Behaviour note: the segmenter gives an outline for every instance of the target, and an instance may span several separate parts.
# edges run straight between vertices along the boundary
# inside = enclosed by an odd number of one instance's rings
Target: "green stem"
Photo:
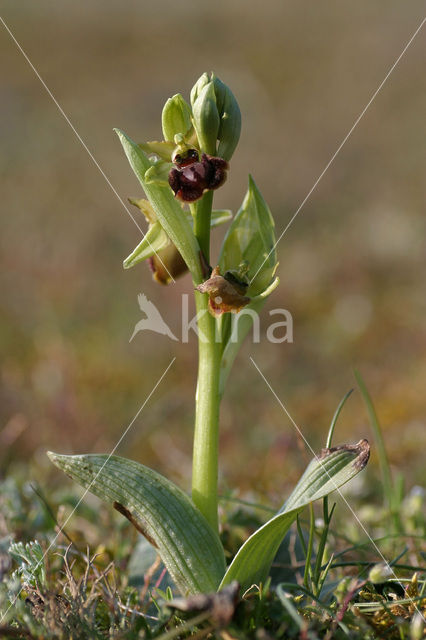
[[[207,310],[208,299],[206,295],[196,292],[196,303],[198,318],[199,342],[199,363],[196,399],[196,410],[193,455],[192,495],[194,503],[216,531],[218,527],[218,516],[217,512],[218,502],[217,488],[218,476],[218,443],[220,398],[219,387],[221,352],[221,344],[215,342],[215,320]]]
[[[310,516],[310,525],[308,545],[305,564],[304,579],[304,585],[307,589],[309,585],[309,577],[312,577],[311,570],[312,572],[311,562],[313,547],[315,528],[315,519],[313,505],[312,503],[309,504]]]
[[[218,441],[220,396],[219,391],[220,369],[222,346],[216,335],[216,319],[210,315],[208,308],[208,295],[195,292],[195,298],[198,321],[198,333],[199,357],[193,454],[192,493],[193,501],[214,529],[218,531]],[[202,199],[196,204],[194,219],[194,231],[201,249],[207,262],[209,262],[210,236],[210,222],[213,196],[212,192],[207,192]]]
[[[195,206],[194,227],[194,232],[207,263],[209,263],[210,257],[210,226],[213,197],[213,191],[210,190],[205,193],[201,200],[197,202]]]

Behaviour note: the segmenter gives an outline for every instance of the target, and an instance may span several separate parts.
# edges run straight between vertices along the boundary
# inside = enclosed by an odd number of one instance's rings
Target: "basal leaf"
[[[239,550],[220,584],[220,589],[234,580],[239,582],[243,591],[253,584],[258,584],[266,580],[273,560],[281,542],[299,512],[311,502],[327,495],[344,484],[360,472],[368,462],[369,454],[369,445],[365,439],[354,445],[344,445],[329,449],[323,449],[319,456],[312,460],[293,492],[278,513],[250,537]]]
[[[49,451],[50,460],[74,480],[103,500],[109,503],[132,522],[135,526],[157,549],[166,567],[182,594],[193,594],[201,592],[210,592],[217,589],[225,570],[224,552],[218,536],[189,498],[181,489],[156,472],[136,462],[119,457],[93,454],[73,456],[59,455]]]

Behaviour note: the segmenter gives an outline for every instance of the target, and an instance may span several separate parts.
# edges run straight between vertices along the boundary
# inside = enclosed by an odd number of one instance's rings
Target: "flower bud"
[[[217,106],[220,118],[220,123],[218,135],[219,144],[218,148],[217,155],[229,161],[233,154],[240,138],[241,128],[241,113],[236,99],[231,90],[221,81],[212,74],[215,90]]]
[[[194,117],[194,125],[201,148],[209,153],[229,161],[238,143],[241,130],[241,113],[237,102],[231,90],[218,78],[212,73],[210,78],[205,72],[194,86],[191,92],[191,101]],[[218,150],[216,154],[216,144],[219,140]],[[202,113],[206,109],[206,113]]]
[[[185,136],[191,128],[191,110],[189,106],[183,98],[181,94],[177,94],[167,100],[162,111],[162,126],[164,141],[173,142],[176,134],[181,134]]]
[[[216,99],[213,82],[210,82],[201,89],[192,105],[194,126],[198,139],[201,150],[211,155],[216,156],[216,145],[220,124],[220,119],[216,103]]]
[[[376,584],[380,584],[386,582],[392,575],[392,570],[388,564],[378,563],[371,568],[368,575],[368,579],[371,583]]]
[[[210,82],[210,80],[208,75],[205,71],[196,82],[191,90],[190,95],[190,100],[192,106],[195,102],[202,89]]]

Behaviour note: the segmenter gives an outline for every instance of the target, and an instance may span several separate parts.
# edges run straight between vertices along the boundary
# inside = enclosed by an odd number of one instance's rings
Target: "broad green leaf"
[[[365,439],[354,445],[344,445],[329,449],[323,449],[319,456],[312,460],[291,495],[276,515],[254,533],[241,547],[227,571],[221,583],[219,589],[234,580],[239,582],[243,591],[253,584],[258,584],[266,580],[273,560],[282,540],[299,513],[311,502],[327,495],[347,482],[361,471],[368,462],[369,454],[369,445]]]
[[[95,454],[72,456],[60,455],[50,452],[48,454],[53,463],[60,468],[74,480],[103,500],[111,504],[131,521],[140,532],[156,547],[165,565],[180,591],[184,594],[191,594],[216,590],[225,570],[224,552],[218,536],[189,498],[181,489],[156,472],[136,462],[119,457]]]
[[[261,293],[271,284],[277,265],[275,246],[274,222],[269,208],[251,176],[249,176],[249,187],[243,202],[231,225],[228,230],[223,243],[219,260],[221,272],[238,269],[241,264],[246,264],[248,268],[248,277],[251,284],[246,295],[253,297]]]
[[[122,131],[116,130],[133,171],[139,180],[154,210],[158,220],[170,239],[177,248],[192,274],[195,285],[203,281],[203,273],[200,258],[200,251],[198,243],[187,217],[183,215],[181,206],[174,197],[172,191],[168,185],[163,186],[155,183],[148,183],[145,179],[145,174],[153,165],[139,145],[135,143]]]

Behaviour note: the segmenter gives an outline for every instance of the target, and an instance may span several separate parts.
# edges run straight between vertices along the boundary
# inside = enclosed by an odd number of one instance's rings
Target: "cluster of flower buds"
[[[193,117],[193,124],[202,150],[212,155],[216,155],[228,161],[232,156],[238,143],[241,131],[241,114],[237,101],[229,88],[212,73],[210,77],[205,72],[195,84],[190,95]]]

